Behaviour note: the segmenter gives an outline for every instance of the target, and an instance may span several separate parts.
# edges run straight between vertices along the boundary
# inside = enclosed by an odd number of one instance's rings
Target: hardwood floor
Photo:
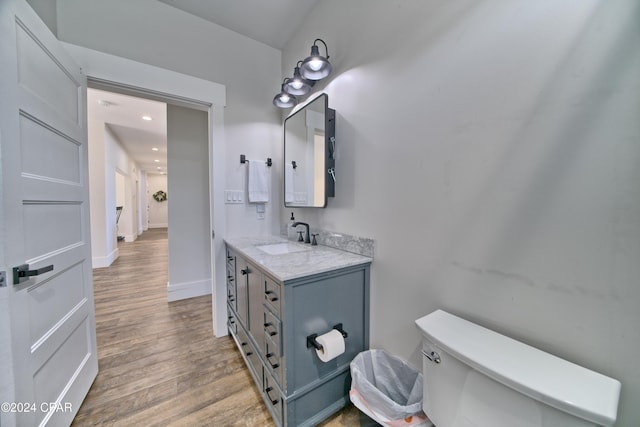
[[[94,285],[99,367],[99,373],[72,426],[270,426],[273,422],[231,337],[215,338],[212,332],[211,297],[206,296],[168,303],[166,299],[168,247],[166,229],[150,229],[133,243],[119,243],[120,257],[109,268],[94,269]],[[323,423],[323,427],[352,426],[361,425],[361,416],[356,408],[350,405]],[[364,418],[362,424],[370,424]]]

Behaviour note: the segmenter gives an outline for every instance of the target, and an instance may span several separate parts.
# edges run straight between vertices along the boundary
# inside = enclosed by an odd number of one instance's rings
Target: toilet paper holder
[[[314,348],[317,350],[322,350],[323,346],[315,340],[318,336],[318,334],[312,334],[308,336],[307,337],[307,342],[306,347],[309,348]],[[347,338],[348,337],[348,333],[343,330],[343,326],[342,323],[338,323],[332,328],[338,331],[342,334],[343,338]]]

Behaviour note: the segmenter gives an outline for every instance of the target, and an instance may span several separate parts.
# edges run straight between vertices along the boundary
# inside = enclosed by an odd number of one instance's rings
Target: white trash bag
[[[368,350],[357,355],[350,364],[352,383],[350,393],[350,399],[356,407],[378,423],[388,427],[417,426],[425,427],[433,425],[422,410],[423,386],[422,374],[408,365],[402,360],[382,350]]]

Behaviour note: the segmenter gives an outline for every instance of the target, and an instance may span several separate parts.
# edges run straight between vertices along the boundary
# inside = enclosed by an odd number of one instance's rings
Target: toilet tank
[[[620,382],[465,320],[441,310],[438,310],[415,321],[423,336],[424,411],[437,427],[512,427],[552,427],[613,426],[616,420],[620,388]]]

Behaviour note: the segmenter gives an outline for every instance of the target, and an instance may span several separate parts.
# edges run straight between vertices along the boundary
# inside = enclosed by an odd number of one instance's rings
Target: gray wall
[[[207,282],[210,292],[211,280],[211,242],[209,209],[208,115],[206,112],[175,106],[168,104],[167,109],[167,148],[168,184],[167,197],[168,201],[169,289],[176,286]]]
[[[283,76],[291,73],[297,60],[305,58],[315,37],[326,40],[335,72],[318,89],[327,91],[331,108],[335,108],[338,151],[336,196],[325,210],[296,210],[296,218],[320,227],[376,239],[376,258],[372,267],[371,343],[418,363],[420,338],[413,321],[438,307],[620,380],[623,384],[619,426],[637,426],[640,414],[640,234],[640,2],[633,0],[601,1],[591,0],[417,1],[321,0],[283,52]],[[282,222],[290,209],[282,210]]]

